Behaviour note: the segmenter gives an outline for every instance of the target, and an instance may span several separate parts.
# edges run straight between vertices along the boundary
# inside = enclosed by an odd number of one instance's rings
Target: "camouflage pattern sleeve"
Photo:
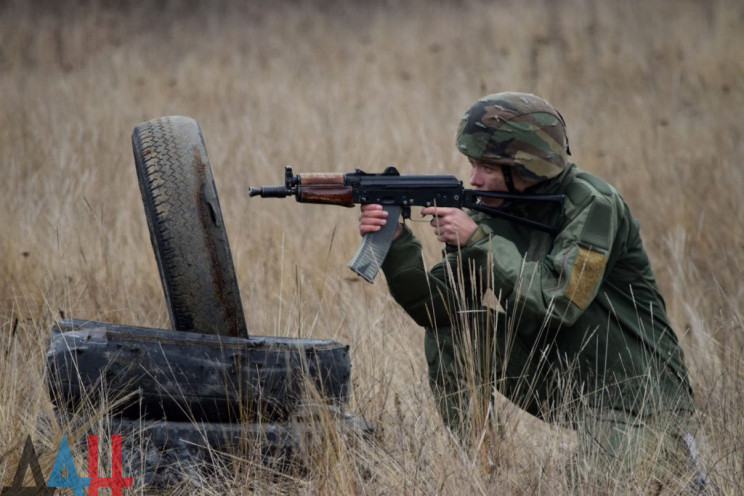
[[[445,281],[432,278],[426,271],[422,256],[421,245],[408,227],[404,225],[404,232],[392,245],[384,262],[381,267],[385,275],[390,292],[395,300],[418,325],[425,327],[445,326],[450,324],[450,308],[452,299]]]

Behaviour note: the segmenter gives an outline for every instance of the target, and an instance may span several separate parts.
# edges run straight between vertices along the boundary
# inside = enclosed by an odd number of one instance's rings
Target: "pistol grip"
[[[393,241],[401,211],[401,206],[395,205],[386,205],[382,208],[388,212],[387,222],[379,231],[364,235],[362,242],[356,254],[348,264],[349,268],[366,280],[372,284],[386,256]]]

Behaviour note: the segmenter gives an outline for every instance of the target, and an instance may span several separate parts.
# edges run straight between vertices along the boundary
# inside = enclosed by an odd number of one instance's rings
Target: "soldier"
[[[566,423],[578,430],[582,453],[595,459],[604,467],[638,470],[645,460],[656,467],[653,476],[661,479],[668,468],[674,476],[695,477],[689,462],[697,462],[691,423],[694,406],[683,353],[670,323],[640,236],[638,223],[614,187],[570,162],[564,118],[545,100],[530,94],[508,92],[484,96],[467,110],[457,130],[456,147],[471,162],[470,184],[477,190],[566,195],[563,210],[538,202],[482,198],[482,204],[557,227],[556,235],[479,212],[467,212],[453,208],[426,207],[421,214],[433,216],[431,223],[438,240],[446,244],[442,261],[427,271],[422,262],[421,245],[408,227],[400,224],[382,267],[393,298],[425,330],[424,348],[429,370],[429,381],[445,424],[464,438],[476,412],[484,412],[493,388],[529,413],[545,421]],[[389,220],[380,205],[363,205],[360,220],[361,235],[376,231]],[[696,484],[705,478],[700,471]]]

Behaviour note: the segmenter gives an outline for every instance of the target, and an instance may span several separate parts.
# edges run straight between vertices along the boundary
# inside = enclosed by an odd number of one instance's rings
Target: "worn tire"
[[[201,131],[195,120],[181,116],[171,116],[150,120],[135,126],[132,136],[133,152],[142,199],[172,325],[175,330],[240,337],[248,337],[247,329],[234,267],[213,177]]]
[[[47,355],[48,384],[53,401],[64,411],[73,413],[86,406],[95,407],[103,402],[125,418],[165,419],[175,421],[232,422],[277,421],[288,418],[302,399],[317,397],[328,403],[341,406],[348,400],[351,365],[347,346],[332,340],[304,339],[253,336],[249,339],[76,320],[63,320],[54,325]],[[132,394],[118,405],[117,398]]]
[[[329,426],[325,422],[331,422],[335,431],[344,436],[348,440],[371,440],[376,428],[361,417],[349,414],[337,408],[325,406],[318,410],[319,419],[292,418],[282,422],[240,423],[206,423],[132,420],[112,418],[110,424],[110,434],[121,435],[121,455],[123,475],[134,478],[135,488],[166,489],[170,486],[189,484],[214,474],[210,468],[216,466],[227,467],[236,462],[261,463],[272,472],[302,469],[303,459],[311,458],[313,453],[308,441],[324,435]],[[101,435],[100,429],[90,429],[88,433]],[[108,445],[111,440],[100,440],[101,445]]]

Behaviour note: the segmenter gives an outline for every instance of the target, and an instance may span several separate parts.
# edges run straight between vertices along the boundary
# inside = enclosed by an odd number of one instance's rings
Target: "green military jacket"
[[[480,321],[486,332],[515,333],[522,343],[530,343],[535,352],[528,358],[521,356],[514,360],[542,361],[539,366],[523,368],[542,386],[536,388],[528,410],[539,416],[560,402],[566,404],[568,383],[571,402],[597,408],[612,408],[640,414],[663,410],[692,410],[692,393],[688,381],[683,352],[668,321],[665,308],[639,234],[639,225],[618,192],[605,181],[571,164],[560,176],[530,188],[530,193],[566,194],[563,211],[545,203],[515,203],[501,207],[512,213],[558,227],[560,232],[554,235],[479,212],[469,214],[479,226],[465,245],[456,251],[444,253],[443,260],[427,272],[423,263],[420,244],[408,228],[393,244],[382,267],[393,297],[417,323],[433,333],[439,329],[456,334],[465,325],[462,316],[480,312],[497,315]],[[509,360],[508,353],[501,349],[502,359]],[[521,394],[507,389],[506,396]]]

